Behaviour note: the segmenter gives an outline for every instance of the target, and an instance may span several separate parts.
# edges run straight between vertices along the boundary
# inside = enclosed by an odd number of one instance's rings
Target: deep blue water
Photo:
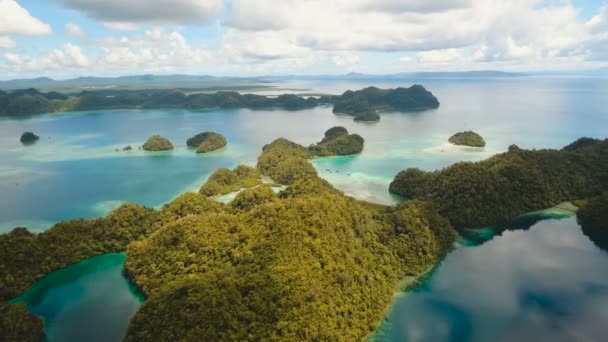
[[[559,148],[582,136],[608,137],[608,79],[596,79],[523,77],[510,79],[414,80],[410,82],[301,82],[280,85],[337,94],[349,89],[359,89],[369,85],[392,87],[421,83],[435,94],[441,102],[440,109],[417,113],[383,113],[379,123],[355,123],[351,117],[333,115],[329,107],[291,112],[282,110],[132,111],[125,110],[56,114],[17,119],[0,119],[0,232],[6,232],[19,225],[42,231],[60,220],[104,215],[125,201],[157,207],[185,191],[196,190],[216,168],[255,163],[263,145],[281,136],[305,145],[319,141],[325,130],[335,125],[342,125],[366,138],[365,151],[358,156],[325,158],[312,161],[320,175],[348,194],[359,198],[382,203],[395,203],[399,200],[388,193],[388,185],[398,171],[411,167],[433,170],[464,160],[479,160],[506,150],[511,143],[524,148]],[[463,341],[514,340],[607,340],[601,322],[606,321],[607,265],[606,253],[595,248],[582,234],[573,219],[542,221],[530,229],[505,233],[480,246],[455,249],[417,292],[398,298],[392,307],[385,336],[389,341]],[[32,310],[47,318],[47,331],[53,341],[77,341],[94,332],[100,321],[107,331],[99,340],[112,341],[123,335],[129,317],[137,308],[137,300],[120,274],[120,263],[101,273],[93,260],[91,268],[80,268],[79,277],[66,278],[63,269],[55,276],[66,281],[57,289],[42,281],[36,285],[43,288]],[[185,147],[186,138],[203,131],[218,131],[229,140],[228,148],[206,155],[198,155]],[[447,138],[455,132],[469,129],[482,133],[488,144],[485,149],[456,148],[447,144]],[[175,142],[176,150],[164,153],[148,153],[137,149],[149,136],[158,132]],[[32,131],[42,137],[35,145],[21,146],[19,137],[23,131]],[[130,152],[115,152],[129,143],[136,149]],[[100,309],[98,303],[115,303],[110,308]],[[89,305],[92,296],[96,305]]]

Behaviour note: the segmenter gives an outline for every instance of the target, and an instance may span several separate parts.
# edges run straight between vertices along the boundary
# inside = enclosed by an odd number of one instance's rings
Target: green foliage
[[[222,212],[223,204],[208,198],[198,193],[189,192],[181,195],[171,202],[164,205],[161,211],[161,217],[159,223],[162,225],[172,222],[189,215],[199,215],[213,213],[217,213]]]
[[[317,156],[321,156],[350,155],[359,153],[363,150],[364,144],[364,139],[360,136],[356,134],[349,135],[347,130],[343,127],[337,126],[339,127],[334,127],[327,131],[322,141],[309,147],[310,152]]]
[[[258,159],[257,167],[261,173],[270,177],[275,181],[282,184],[288,185],[301,178],[312,177],[316,177],[317,173],[313,166],[306,160],[312,157],[310,151],[302,146],[285,139],[281,138],[268,145],[264,146],[263,152]]]
[[[376,113],[383,110],[400,111],[417,111],[438,108],[439,104],[437,98],[423,87],[419,85],[415,85],[409,88],[381,89],[374,87],[370,87],[357,91],[347,91],[342,95],[333,99],[334,103],[334,113],[341,113],[355,116],[355,121],[378,121],[381,117]]]
[[[608,192],[605,192],[600,196],[587,201],[579,210],[577,214],[578,220],[582,227],[583,233],[587,236],[599,247],[605,250],[608,250]]]
[[[377,112],[382,110],[415,111],[439,107],[439,103],[433,95],[421,86],[415,85],[409,88],[401,88],[384,90],[373,87],[354,92],[349,90],[340,96],[324,97],[318,99],[313,97],[305,98],[291,94],[284,94],[277,97],[268,97],[250,94],[243,94],[233,91],[220,91],[212,94],[208,93],[187,94],[180,90],[118,90],[84,91],[72,97],[55,92],[41,93],[34,89],[21,90],[10,93],[0,92],[0,116],[11,116],[70,111],[84,111],[108,109],[155,109],[168,108],[183,109],[240,108],[260,109],[265,108],[282,108],[288,110],[298,110],[312,108],[320,104],[334,104],[334,113],[342,113],[355,116],[355,121],[378,121],[380,117]]]
[[[26,305],[22,303],[15,305],[10,305],[7,303],[0,301],[0,341],[7,342],[40,342],[44,341],[44,324],[42,318],[36,316],[28,312],[27,313]]]
[[[126,341],[136,341],[154,338],[163,340],[264,341],[320,340],[349,341],[364,339],[381,319],[399,281],[404,275],[417,275],[425,271],[445,253],[455,238],[455,233],[448,222],[427,203],[416,201],[392,209],[367,204],[347,197],[314,174],[305,171],[311,154],[303,147],[284,139],[279,139],[264,148],[258,164],[259,169],[291,185],[278,196],[267,186],[242,191],[224,211],[185,216],[167,224],[145,240],[134,242],[128,247],[125,271],[149,298],[131,322]],[[222,170],[217,177],[231,184],[234,178],[229,170]]]
[[[436,205],[443,216],[449,219],[454,226],[461,228],[472,228],[504,223],[526,213],[552,207],[562,202],[596,195],[608,189],[608,140],[584,140],[586,143],[572,145],[561,150],[525,150],[514,148],[507,152],[477,163],[459,163],[442,170],[430,173],[409,169],[398,174],[390,186],[391,192],[410,198],[417,198],[430,201]]]
[[[92,220],[77,220],[61,222],[46,231],[39,234],[30,233],[26,228],[17,228],[7,234],[0,235],[0,300],[8,300],[22,293],[36,281],[52,271],[91,257],[112,252],[124,251],[129,242],[143,238],[152,232],[159,215],[156,211],[132,204],[126,204],[115,210],[108,217]]]
[[[144,240],[132,243],[128,248],[125,271],[149,298],[131,321],[126,340],[135,341],[151,339],[201,341],[285,341],[308,340],[352,341],[364,339],[381,319],[401,278],[406,275],[417,275],[431,267],[453,242],[455,234],[446,220],[441,218],[427,203],[415,202],[393,209],[373,207],[345,196],[317,177],[306,177],[295,180],[278,198],[267,186],[243,191],[224,212],[200,215],[190,215],[166,225]],[[281,141],[282,148],[291,144]]]
[[[262,184],[260,173],[254,168],[242,165],[239,165],[232,171],[226,168],[221,168],[215,171],[204,185],[200,188],[199,192],[205,196],[212,196],[221,195],[237,191],[243,188],[249,188]]]
[[[188,146],[195,145],[191,147],[197,147],[197,153],[205,153],[219,149],[227,145],[227,142],[224,136],[213,132],[205,132],[207,133],[202,133],[188,140]]]
[[[467,146],[476,147],[485,147],[486,143],[482,136],[475,132],[471,131],[466,131],[464,132],[459,132],[455,134],[449,138],[449,142],[455,145]]]
[[[397,174],[394,180],[389,187],[389,191],[409,198],[421,198],[431,191],[434,179],[434,175],[435,174],[423,171],[417,168],[411,168]]]
[[[167,139],[159,135],[152,135],[142,146],[142,148],[147,151],[163,151],[172,150],[174,147],[172,143]]]
[[[230,204],[233,209],[238,212],[247,211],[252,209],[257,206],[269,203],[278,200],[278,197],[271,187],[267,186],[261,186],[253,188],[244,190],[238,194]]]
[[[20,140],[21,143],[26,144],[30,144],[34,143],[39,140],[39,136],[31,132],[24,132],[21,137]]]
[[[347,135],[348,131],[345,127],[341,126],[334,126],[326,131],[324,135],[324,137],[320,143],[323,143],[331,140],[342,135]]]
[[[12,96],[5,108],[3,108],[4,115],[11,116],[18,116],[38,114],[47,113],[51,112],[53,108],[50,101],[46,98],[40,95],[29,95],[25,94],[27,95]]]

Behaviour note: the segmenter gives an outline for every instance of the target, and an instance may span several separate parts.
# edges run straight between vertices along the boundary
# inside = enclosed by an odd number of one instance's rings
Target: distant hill
[[[225,90],[248,90],[258,88],[266,88],[262,80],[255,78],[221,77],[217,77],[205,75],[149,75],[138,75],[114,77],[81,77],[63,80],[56,80],[51,78],[45,77],[29,79],[17,79],[4,81],[0,81],[0,89],[5,90],[10,90],[34,88],[44,91],[57,91],[65,93],[78,93],[84,90],[101,90],[105,89],[128,90],[161,89],[204,90],[214,91]]]
[[[92,76],[61,80],[57,80],[46,77],[0,81],[0,89],[7,90],[34,88],[44,91],[57,91],[67,93],[77,93],[83,90],[115,89],[120,90],[167,89],[198,90],[208,90],[212,91],[225,90],[245,90],[259,87],[266,88],[268,82],[277,82],[296,79],[359,79],[363,80],[378,79],[414,79],[437,78],[488,78],[525,76],[527,74],[511,73],[499,71],[468,71],[464,72],[427,72],[403,73],[379,75],[357,73],[353,72],[341,75],[294,75],[247,77],[218,77],[207,75],[185,75],[181,74],[169,75],[155,75],[149,74],[112,77],[96,77]]]

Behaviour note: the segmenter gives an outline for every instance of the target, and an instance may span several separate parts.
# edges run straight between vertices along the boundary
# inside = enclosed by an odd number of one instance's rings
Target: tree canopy
[[[562,202],[595,196],[608,189],[608,140],[592,140],[584,138],[560,150],[526,150],[518,148],[512,148],[507,152],[477,163],[465,162],[456,164],[436,172],[426,172],[416,169],[410,169],[400,172],[390,185],[390,191],[408,198],[414,198],[426,200],[435,204],[443,216],[449,219],[454,226],[461,228],[474,228],[504,223],[525,213],[552,207]]]

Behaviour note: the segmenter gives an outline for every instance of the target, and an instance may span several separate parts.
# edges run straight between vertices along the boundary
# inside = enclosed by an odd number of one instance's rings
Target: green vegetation
[[[42,318],[36,316],[28,312],[27,313],[26,305],[22,303],[15,305],[10,305],[1,301],[0,302],[0,341],[7,342],[40,342],[44,341],[44,324]]]
[[[158,219],[158,214],[153,210],[131,204],[126,204],[112,212],[108,217],[92,220],[79,220],[60,222],[50,229],[40,234],[34,234],[23,228],[17,228],[7,234],[0,235],[0,301],[7,300],[17,296],[23,292],[35,282],[50,272],[90,257],[112,252],[124,251],[131,241],[145,237],[153,230],[152,224]]]
[[[357,91],[347,91],[342,95],[333,99],[334,105],[333,113],[339,113],[351,115],[355,117],[355,121],[378,121],[380,118],[377,111],[418,111],[439,108],[439,102],[435,96],[420,85],[414,85],[409,88],[381,89],[374,87],[370,87]]]
[[[247,108],[251,109],[278,108],[289,110],[298,110],[312,108],[321,104],[326,105],[334,104],[334,113],[342,113],[354,116],[356,121],[378,121],[380,117],[377,111],[417,111],[436,108],[440,105],[438,100],[422,86],[416,85],[409,88],[401,88],[384,90],[372,87],[357,91],[348,91],[339,96],[303,97],[291,94],[284,94],[277,97],[271,97],[249,94],[241,94],[235,91],[219,91],[215,93],[189,93],[182,89],[146,89],[140,90],[110,89],[95,91],[83,91],[69,97],[56,92],[42,93],[35,89],[17,90],[10,92],[0,91],[0,116],[16,116],[58,112],[99,110],[108,109],[174,109]]]
[[[262,154],[258,159],[257,169],[263,174],[270,177],[275,181],[281,184],[288,185],[292,184],[297,179],[317,176],[316,169],[306,160],[313,156],[309,150],[297,144],[283,138],[279,138],[270,144],[264,146]]]
[[[449,138],[449,142],[455,145],[463,146],[478,147],[485,147],[486,143],[482,136],[472,131],[467,131],[461,132],[455,134]]]
[[[356,134],[349,135],[347,130],[343,127],[337,126],[328,130],[325,134],[325,136],[322,141],[309,147],[312,154],[316,156],[350,155],[359,153],[363,150],[364,144],[364,139],[360,136]]]
[[[262,184],[261,175],[256,169],[251,167],[240,165],[232,171],[226,168],[221,168],[215,171],[204,185],[200,188],[199,192],[205,196],[214,196],[226,194],[232,192],[238,191],[243,188],[250,188]]]
[[[390,186],[390,191],[408,198],[426,200],[436,205],[440,213],[458,228],[476,228],[504,223],[526,213],[552,207],[566,201],[595,196],[608,189],[608,140],[596,140],[583,138],[560,150],[525,150],[518,148],[511,148],[509,152],[499,154],[487,160],[475,163],[466,162],[457,164],[436,172],[426,172],[416,169],[409,169],[398,174]]]
[[[601,196],[592,199],[583,205],[582,205],[577,214],[579,222],[582,227],[583,233],[587,236],[599,247],[605,250],[608,250],[608,192],[604,192]]]
[[[34,89],[25,89],[23,90],[19,90],[8,93],[0,90],[0,116],[22,116],[46,113],[53,111],[54,101],[61,101],[67,99],[67,97],[58,93],[41,93]]]
[[[227,145],[225,137],[220,134],[213,132],[204,132],[192,137],[187,140],[187,146],[192,148],[196,148],[198,153],[204,153],[216,150],[223,147]]]
[[[167,139],[159,135],[153,135],[143,144],[142,148],[147,151],[163,151],[172,150],[174,147],[172,143]]]
[[[419,275],[429,269],[447,250],[455,239],[455,231],[428,203],[412,201],[394,208],[375,206],[349,198],[315,175],[306,172],[294,173],[285,161],[306,163],[310,155],[305,148],[284,139],[279,139],[265,147],[259,161],[264,170],[291,175],[291,185],[277,196],[269,187],[263,186],[243,191],[227,206],[202,214],[198,211],[182,212],[182,218],[169,222],[146,239],[132,243],[128,246],[125,272],[149,298],[131,321],[126,341],[150,340],[237,341],[319,340],[354,341],[364,339],[379,323],[402,277],[409,275]]]
[[[23,144],[32,144],[39,140],[39,136],[31,132],[24,132],[21,137],[19,141]]]

